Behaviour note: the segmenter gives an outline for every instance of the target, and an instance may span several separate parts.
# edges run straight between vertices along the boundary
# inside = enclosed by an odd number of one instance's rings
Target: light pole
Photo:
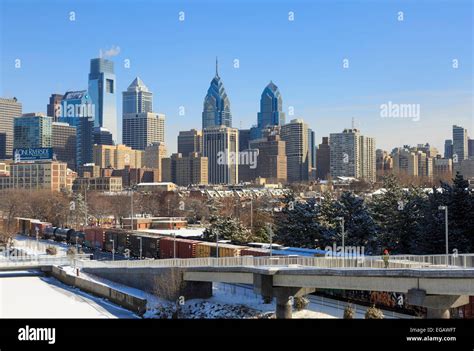
[[[173,257],[176,258],[176,233],[177,232],[173,231],[173,251],[174,253]]]
[[[342,258],[343,256],[342,264],[344,268],[345,250],[345,241],[344,224],[344,218],[342,217],[335,218],[341,222],[341,227],[342,245]]]
[[[138,237],[138,238],[140,242],[140,254],[139,258],[141,261],[142,257],[142,237]]]
[[[131,198],[131,230],[133,230],[133,214],[134,216],[133,211],[133,190],[134,189],[130,188]]]
[[[217,229],[216,232],[216,258],[219,258],[219,233]]]
[[[446,260],[446,264],[448,265],[449,252],[448,233],[448,206],[443,206],[445,205],[438,207],[439,210],[444,210],[445,212],[445,242]]]
[[[112,260],[114,261],[115,250],[114,241],[113,239],[110,239],[110,242],[112,242]]]

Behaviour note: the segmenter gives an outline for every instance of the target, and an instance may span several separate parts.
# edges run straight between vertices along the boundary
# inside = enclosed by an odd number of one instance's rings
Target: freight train
[[[18,234],[29,236],[35,238],[44,239],[48,239],[60,242],[65,242],[69,244],[79,245],[83,246],[85,239],[85,233],[69,228],[53,227],[51,223],[47,222],[42,222],[38,220],[25,218],[17,218],[17,230]]]

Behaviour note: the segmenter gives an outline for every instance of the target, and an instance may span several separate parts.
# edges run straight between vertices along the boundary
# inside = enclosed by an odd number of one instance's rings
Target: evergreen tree
[[[228,217],[221,217],[219,216],[214,218],[210,226],[203,233],[203,238],[211,241],[215,241],[217,236],[219,240],[229,240],[233,243],[238,244],[243,244],[247,243],[251,241],[251,233],[247,228],[243,227],[241,223],[236,219]]]
[[[320,246],[322,235],[322,229],[317,220],[319,211],[318,206],[313,198],[305,202],[295,200],[291,194],[284,199],[285,206],[282,211],[277,221],[277,225],[275,241],[287,246],[307,248],[314,248]]]

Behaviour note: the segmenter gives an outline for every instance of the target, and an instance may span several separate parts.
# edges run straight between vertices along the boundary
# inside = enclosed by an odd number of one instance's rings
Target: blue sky
[[[86,89],[90,58],[98,57],[99,50],[119,46],[121,52],[114,58],[117,80],[117,111],[121,113],[121,94],[136,76],[140,76],[154,94],[155,111],[167,114],[166,139],[170,152],[175,151],[177,131],[201,127],[202,102],[214,73],[215,56],[219,57],[221,76],[230,99],[234,127],[247,128],[256,123],[260,94],[271,79],[280,87],[287,119],[303,118],[316,133],[318,144],[322,137],[351,126],[352,117],[363,133],[376,138],[378,147],[390,150],[395,146],[428,142],[441,149],[445,139],[450,137],[452,124],[464,125],[474,137],[473,96],[473,6],[471,0],[427,1],[306,1],[244,0],[240,1],[76,0],[1,0],[1,57],[0,96],[16,96],[23,104],[25,112],[45,112],[49,94]],[[420,104],[420,120],[380,118],[380,104],[389,103]],[[179,106],[185,106],[185,116],[178,116]],[[69,21],[70,10],[75,12],[76,21]],[[185,21],[179,21],[179,11],[185,11]],[[403,11],[404,21],[397,21],[398,11]],[[452,67],[453,58],[460,62],[457,70]],[[349,59],[349,68],[343,69],[343,59]],[[21,59],[21,68],[15,68],[15,59]],[[124,68],[125,59],[130,59],[131,68]],[[290,105],[294,110],[294,116],[287,116]],[[234,68],[234,59],[239,59],[240,68]],[[287,19],[290,11],[294,12],[294,21]]]

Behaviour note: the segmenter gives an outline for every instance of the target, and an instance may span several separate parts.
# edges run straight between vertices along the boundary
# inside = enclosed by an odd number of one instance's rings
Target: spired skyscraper
[[[102,58],[91,59],[89,76],[88,93],[94,106],[94,127],[103,127],[112,133],[114,139],[117,140],[117,125],[116,102],[116,91],[114,65],[112,61]]]
[[[202,127],[203,129],[216,126],[221,126],[232,127],[232,117],[230,109],[230,102],[218,72],[218,62],[216,57],[216,72],[215,76],[212,80],[206,96],[204,102],[202,117]]]
[[[261,95],[260,104],[260,111],[257,115],[257,126],[252,127],[250,133],[250,140],[254,140],[262,138],[264,129],[273,127],[274,126],[281,126],[285,124],[285,114],[282,110],[282,97],[278,87],[271,81],[264,89]]]

